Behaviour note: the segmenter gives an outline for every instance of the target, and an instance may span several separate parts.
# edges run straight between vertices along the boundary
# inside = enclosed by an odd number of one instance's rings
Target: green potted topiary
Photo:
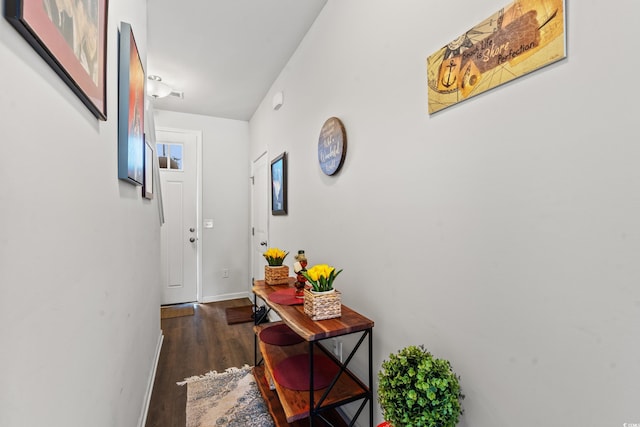
[[[396,354],[391,354],[388,360],[383,361],[381,369],[379,373],[378,400],[381,406],[384,418],[387,422],[378,427],[388,425],[394,427],[455,427],[462,413],[461,402],[464,396],[460,393],[459,377],[454,373],[448,360],[434,358],[432,354],[425,350],[424,346],[409,346],[402,349]]]

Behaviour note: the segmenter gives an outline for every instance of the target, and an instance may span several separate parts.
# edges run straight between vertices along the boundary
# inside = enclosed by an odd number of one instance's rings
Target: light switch
[[[204,228],[209,228],[209,229],[213,228],[213,220],[211,219],[205,219],[204,222]]]

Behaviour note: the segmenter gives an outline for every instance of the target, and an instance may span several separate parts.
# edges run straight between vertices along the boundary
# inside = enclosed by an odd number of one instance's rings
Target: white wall
[[[462,379],[465,413],[460,426],[614,426],[639,422],[638,381],[640,374],[640,151],[638,126],[633,123],[640,111],[631,75],[637,67],[637,3],[629,0],[604,3],[568,2],[568,59],[433,116],[427,115],[426,56],[506,4],[503,0],[445,2],[417,0],[330,0],[251,121],[251,159],[268,147],[269,153],[289,152],[289,215],[270,219],[270,239],[289,251],[304,248],[311,263],[327,262],[345,270],[337,281],[345,303],[374,319],[375,372],[388,355],[409,344],[424,344],[438,357],[449,359]],[[343,169],[336,177],[324,177],[317,164],[317,140],[322,123],[332,115],[342,118],[348,135],[348,155]],[[284,91],[284,106],[278,111],[271,110],[271,98],[276,91]]]
[[[2,427],[45,426],[139,426],[160,337],[159,306],[159,219],[155,201],[142,200],[141,189],[117,180],[117,33],[121,20],[131,23],[144,62],[146,57],[146,1],[111,0],[109,4],[107,89],[108,93],[108,122],[99,122],[55,73],[5,19],[0,19],[0,108],[2,165],[0,175],[0,423]]]
[[[202,181],[203,202],[202,211],[202,219],[213,219],[213,229],[205,229],[200,223],[202,240],[202,279],[203,301],[214,301],[247,296],[250,287],[249,254],[250,207],[249,192],[249,130],[248,122],[197,115],[156,110],[156,126],[202,131],[203,138]],[[223,278],[223,269],[229,269],[229,278]]]

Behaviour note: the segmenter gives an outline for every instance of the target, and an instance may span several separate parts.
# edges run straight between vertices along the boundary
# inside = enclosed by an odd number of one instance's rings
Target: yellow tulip
[[[264,257],[270,265],[282,265],[283,260],[289,253],[277,248],[268,248],[263,254]]]
[[[318,269],[314,267],[310,268],[312,269],[307,270],[307,273],[310,279],[315,282],[318,280]]]
[[[301,272],[308,280],[314,290],[319,291],[329,290],[333,288],[333,281],[342,270],[336,272],[334,267],[324,264],[319,264]]]

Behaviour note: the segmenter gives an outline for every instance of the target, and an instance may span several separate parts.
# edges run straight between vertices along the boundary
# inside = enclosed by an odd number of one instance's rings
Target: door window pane
[[[179,171],[183,171],[183,144],[173,144],[157,143],[157,149],[160,169],[165,169]]]

